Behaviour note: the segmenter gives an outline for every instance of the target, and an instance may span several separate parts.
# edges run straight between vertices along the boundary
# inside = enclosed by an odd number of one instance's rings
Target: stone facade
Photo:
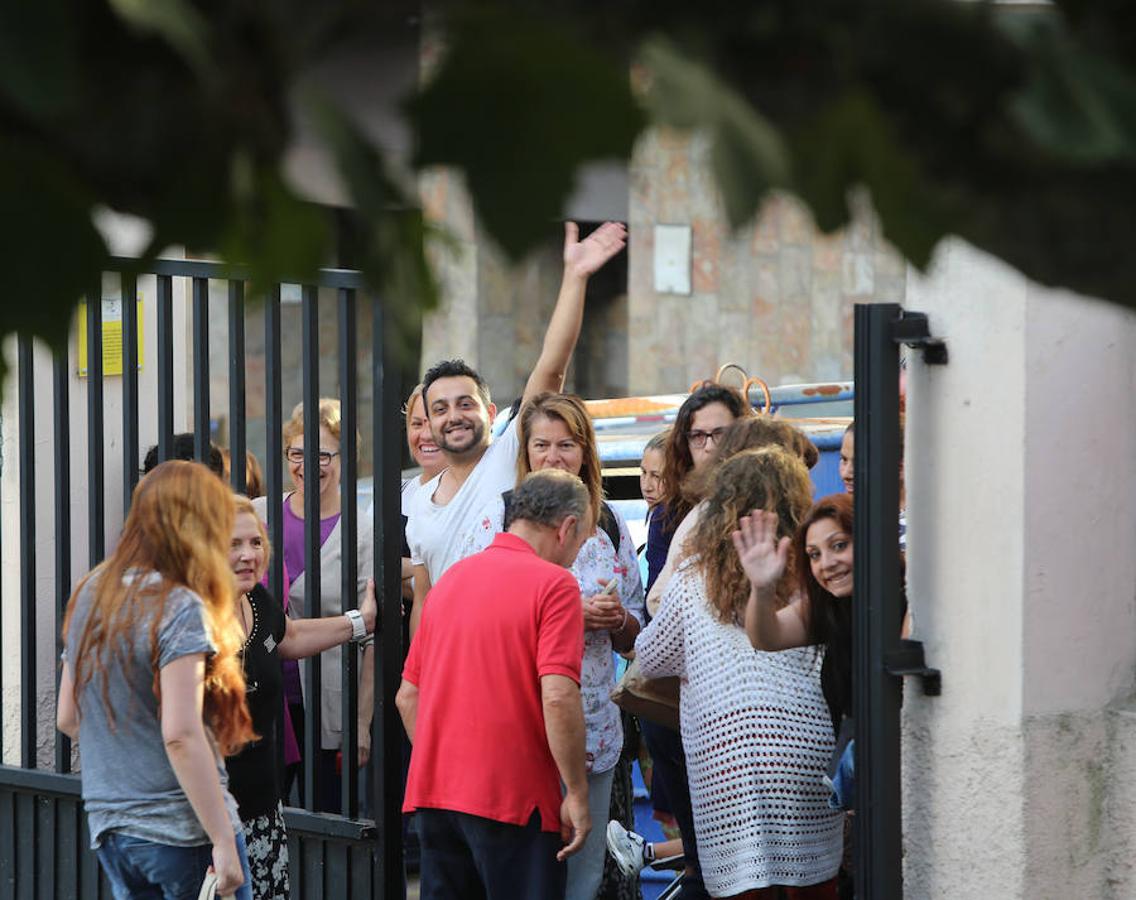
[[[442,293],[442,306],[424,319],[421,370],[443,358],[462,357],[486,378],[497,401],[506,404],[519,395],[539,354],[544,333],[556,301],[562,270],[562,236],[554,230],[538,249],[517,265],[510,262],[486,235],[473,214],[471,201],[459,175],[448,170],[435,170],[420,178],[420,191],[426,216],[448,233],[448,238],[434,243],[429,250]],[[591,396],[606,396],[625,390],[627,383],[627,310],[625,283],[613,283],[611,276],[597,275],[590,285],[580,344],[566,387]],[[615,272],[626,272],[617,262],[612,262]]]
[[[771,196],[753,223],[730,233],[709,166],[709,144],[705,138],[658,130],[641,139],[630,168],[626,275],[619,259],[594,278],[569,388],[591,397],[682,392],[694,381],[712,376],[721,364],[732,361],[773,384],[852,378],[852,306],[858,302],[903,302],[906,278],[905,262],[884,240],[877,221],[864,203],[847,229],[832,235],[819,234],[807,209],[788,195]],[[422,368],[441,358],[460,355],[483,372],[497,396],[516,396],[535,358],[556,294],[560,270],[558,237],[516,266],[507,264],[477,222],[459,175],[436,169],[420,178],[420,192],[428,218],[447,229],[453,241],[432,251],[444,302],[424,325]],[[687,296],[654,291],[654,227],[661,224],[688,225],[692,230],[691,294]]]
[[[710,144],[704,137],[659,130],[648,134],[637,147],[631,169],[630,226],[630,391],[637,394],[683,391],[694,381],[712,376],[720,364],[733,361],[772,384],[849,379],[852,374],[852,306],[859,302],[903,302],[906,268],[901,257],[883,241],[876,219],[862,204],[853,223],[839,234],[819,234],[808,211],[790,196],[775,195],[766,202],[755,221],[731,234],[709,166]],[[692,229],[691,295],[659,294],[654,289],[654,226],[663,224],[688,225]]]

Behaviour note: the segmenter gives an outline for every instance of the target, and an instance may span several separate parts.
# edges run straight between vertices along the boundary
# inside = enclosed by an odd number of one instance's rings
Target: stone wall
[[[877,220],[863,202],[849,227],[829,237],[818,233],[809,212],[791,196],[773,195],[752,224],[730,233],[708,164],[709,146],[704,137],[655,130],[641,140],[630,167],[629,240],[626,275],[618,262],[594,279],[570,386],[589,397],[679,392],[731,360],[773,384],[848,379],[852,376],[852,306],[859,302],[903,302],[906,279],[905,262],[883,239]],[[497,395],[515,397],[539,351],[540,340],[554,301],[560,272],[559,238],[551,235],[547,245],[517,266],[508,265],[478,225],[460,175],[438,169],[420,177],[420,192],[428,218],[446,228],[453,240],[431,251],[442,289],[442,307],[424,323],[422,367],[447,356],[461,356],[480,368]],[[687,296],[654,291],[654,227],[659,224],[688,225],[692,231],[692,293]],[[575,211],[588,218],[587,204]]]
[[[648,134],[637,147],[631,169],[630,228],[630,389],[634,394],[684,391],[693,381],[713,375],[719,364],[732,360],[772,384],[847,379],[852,376],[852,305],[859,302],[903,302],[906,265],[884,241],[875,218],[863,208],[848,229],[828,237],[818,233],[806,208],[788,196],[772,196],[755,221],[731,235],[709,167],[710,146],[706,138],[659,130]],[[692,230],[691,296],[658,293],[654,289],[654,225],[689,225]]]
[[[426,317],[423,328],[421,371],[442,358],[461,357],[475,367],[488,381],[494,396],[501,404],[513,401],[521,392],[540,351],[543,335],[556,301],[562,272],[562,234],[556,225],[535,252],[519,263],[511,263],[487,236],[473,214],[471,201],[459,174],[446,170],[433,170],[420,178],[420,193],[427,218],[445,229],[449,236],[428,248],[443,298],[440,308]],[[567,388],[598,398],[627,391],[627,306],[623,284],[613,284],[610,272],[592,278],[585,309],[585,320],[573,367],[569,370]],[[613,261],[614,272],[626,272]]]

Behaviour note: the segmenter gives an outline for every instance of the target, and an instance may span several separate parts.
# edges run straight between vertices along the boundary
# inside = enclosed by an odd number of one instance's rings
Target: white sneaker
[[[645,840],[640,834],[626,830],[618,820],[610,820],[606,830],[606,841],[609,853],[615,861],[622,872],[629,877],[637,876],[645,864],[644,855]]]

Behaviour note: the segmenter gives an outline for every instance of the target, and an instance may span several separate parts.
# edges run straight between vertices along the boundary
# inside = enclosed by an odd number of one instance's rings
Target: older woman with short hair
[[[362,605],[373,570],[372,528],[363,516],[358,523],[356,589],[355,598],[342,598],[342,550],[340,481],[341,417],[339,400],[321,397],[317,406],[319,444],[317,450],[318,484],[304,484],[304,407],[298,403],[283,430],[284,455],[294,488],[282,497],[283,543],[281,550],[289,580],[284,605],[290,616],[339,616],[345,608]],[[317,811],[338,812],[340,808],[340,783],[337,756],[342,744],[342,708],[341,651],[334,648],[321,658],[321,677],[319,754],[316,761],[317,798],[305,798]],[[358,708],[358,734],[360,766],[369,758],[371,720],[373,713],[373,645],[367,644],[360,670]],[[318,529],[320,570],[320,610],[311,607],[305,568],[305,525]],[[285,691],[293,725],[299,734],[303,726],[303,698],[299,670],[293,662],[285,666]],[[305,498],[307,489],[319,492],[319,521],[305,524]],[[267,520],[267,498],[260,498],[253,503],[261,520]]]

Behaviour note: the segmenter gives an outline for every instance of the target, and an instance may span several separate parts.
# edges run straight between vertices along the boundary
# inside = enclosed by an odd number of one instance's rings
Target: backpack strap
[[[615,513],[606,501],[602,501],[601,506],[599,526],[608,536],[617,553],[620,549],[622,536]],[[509,514],[514,490],[509,490],[502,493],[502,498],[504,506],[503,523],[509,521]]]
[[[607,535],[610,539],[614,549],[618,554],[621,544],[621,534],[617,518],[613,510],[606,501],[601,501],[600,521],[599,526]]]

